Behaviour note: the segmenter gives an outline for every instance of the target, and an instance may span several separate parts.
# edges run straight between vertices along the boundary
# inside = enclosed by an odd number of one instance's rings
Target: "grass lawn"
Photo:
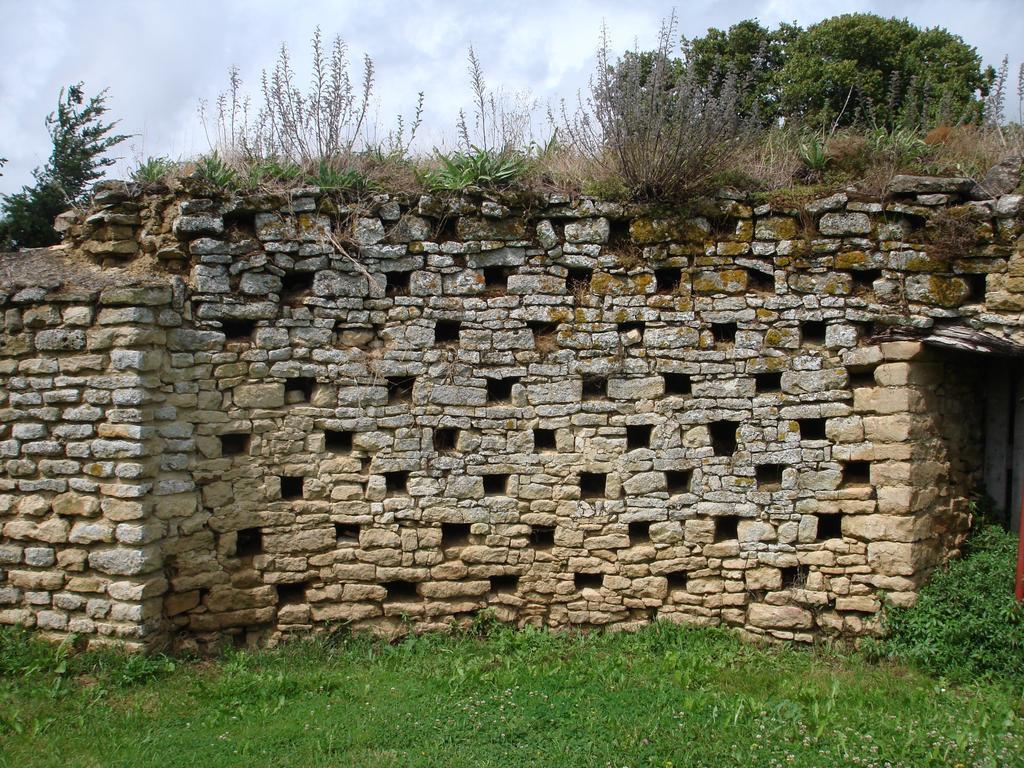
[[[19,632],[0,633],[0,766],[160,766],[588,766],[914,766],[1024,766],[1024,687],[1019,683],[953,685],[898,666],[873,664],[861,657],[818,650],[750,645],[725,632],[658,625],[634,634],[561,635],[496,628],[486,636],[427,636],[389,645],[363,638],[296,643],[277,651],[234,653],[214,662],[67,654],[33,642]]]

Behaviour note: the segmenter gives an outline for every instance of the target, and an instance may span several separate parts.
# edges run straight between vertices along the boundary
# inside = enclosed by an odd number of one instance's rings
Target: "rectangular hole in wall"
[[[596,473],[584,472],[580,474],[580,497],[583,499],[589,499],[604,498],[606,494],[606,473]]]
[[[301,499],[303,495],[304,478],[300,476],[280,476],[281,500],[292,500]]]
[[[507,290],[508,277],[515,272],[512,268],[505,266],[491,266],[483,268],[484,284],[485,290],[495,292],[503,292]]]
[[[983,303],[985,300],[987,284],[987,274],[971,273],[973,274],[961,274],[960,277],[964,279],[967,285],[968,292],[964,303]]]
[[[867,269],[865,270],[851,270],[851,274],[853,291],[855,295],[862,295],[874,291],[874,282],[882,277],[882,271],[879,269]]]
[[[393,471],[384,473],[386,491],[390,495],[408,494],[408,483],[409,471]]]
[[[665,574],[669,589],[671,590],[686,589],[688,578],[688,572],[680,570],[671,572]]]
[[[498,594],[512,594],[516,592],[519,582],[519,576],[512,574],[494,575],[489,578],[490,584],[490,592]]]
[[[527,326],[531,329],[535,350],[543,354],[550,352],[557,348],[557,338],[558,324],[553,322],[533,321],[528,321]]]
[[[335,523],[334,526],[336,542],[341,543],[358,543],[360,528],[359,524],[339,523]]]
[[[851,389],[858,388],[870,388],[876,386],[875,373],[876,366],[849,366],[847,370],[849,386]]]
[[[285,379],[284,386],[285,402],[291,404],[308,402],[311,400],[316,384],[315,378],[309,377],[293,377]]]
[[[846,486],[861,486],[870,485],[870,461],[848,461],[842,463],[842,483]]]
[[[665,267],[654,270],[656,293],[664,295],[672,294],[677,292],[682,278],[682,272],[680,268],[674,267]]]
[[[353,432],[345,430],[336,430],[324,429],[325,443],[325,447],[327,451],[335,453],[347,453],[351,452],[353,445]]]
[[[842,515],[838,513],[832,514],[823,514],[817,516],[817,531],[816,540],[821,541],[837,538],[842,538],[841,521],[842,523]]]
[[[715,518],[714,542],[719,542],[735,540],[738,538],[738,529],[739,517],[735,515],[728,515],[724,516],[719,516]]]
[[[412,395],[415,382],[415,377],[389,377],[385,379],[388,393],[388,405],[401,404],[407,404],[412,402]]]
[[[539,549],[549,549],[554,546],[555,530],[554,526],[534,525],[530,527],[529,540],[532,547]]]
[[[387,593],[385,598],[387,601],[410,600],[418,600],[420,596],[415,582],[397,580],[382,583],[381,585],[385,588]]]
[[[220,437],[222,456],[248,455],[250,449],[251,435],[247,433],[224,433]]]
[[[587,588],[596,589],[600,589],[603,583],[603,574],[597,573],[586,573],[580,572],[574,574],[573,579],[575,587],[577,591]]]
[[[690,493],[692,473],[690,470],[668,470],[664,472],[666,483],[666,488],[669,494]]]
[[[533,432],[534,446],[534,450],[547,452],[556,450],[556,433],[554,429],[535,428]]]
[[[233,343],[242,342],[251,342],[253,334],[256,328],[256,321],[247,319],[220,319],[221,329],[225,336],[225,341]]]
[[[471,525],[467,523],[442,523],[442,547],[464,546],[470,543]]]
[[[632,450],[645,448],[649,448],[651,443],[652,425],[646,424],[639,424],[635,425],[626,425],[627,446],[627,450]]]
[[[284,304],[293,306],[302,302],[312,290],[315,273],[310,271],[288,271],[282,277],[281,300]]]
[[[513,386],[520,381],[520,377],[507,377],[503,378],[486,378],[487,402],[494,404],[508,403],[511,399]]]
[[[582,378],[582,397],[584,401],[590,401],[599,400],[607,398],[607,378],[603,376],[593,375],[584,375]]]
[[[807,566],[790,566],[781,569],[782,585],[782,589],[801,588],[806,585],[808,576],[808,570]]]
[[[306,602],[306,593],[307,585],[304,581],[297,583],[283,583],[275,585],[277,597],[277,601],[279,605],[294,604],[300,604]]]
[[[783,471],[786,465],[774,463],[766,463],[755,466],[755,470],[758,489],[765,491],[781,489]]]
[[[823,321],[807,321],[800,324],[801,342],[803,345],[816,346],[824,345],[826,336],[827,324]]]
[[[509,474],[487,474],[483,476],[483,486],[485,495],[507,495],[509,479]]]
[[[592,270],[585,268],[569,268],[567,271],[566,286],[568,292],[575,295],[582,294],[590,294],[592,275]]]
[[[645,328],[645,322],[641,321],[632,321],[628,322],[622,322],[617,324],[617,329],[620,334],[626,334],[635,331],[639,334],[639,338],[642,340],[644,336]]]
[[[247,557],[262,553],[262,530],[257,527],[238,530],[236,533],[235,553],[237,557]]]
[[[770,294],[775,292],[775,281],[773,273],[768,273],[755,269],[747,269],[747,279],[748,291],[757,293]]]
[[[458,428],[435,428],[433,431],[433,447],[436,452],[441,453],[447,453],[456,451],[459,432]]]
[[[435,321],[434,338],[435,344],[440,345],[458,345],[461,328],[461,322],[456,320],[448,320],[443,319]]]
[[[712,422],[708,425],[714,456],[730,456],[735,453],[738,446],[737,439],[738,422],[726,420]]]
[[[797,420],[801,440],[821,440],[826,439],[826,420],[822,418],[806,418]]]
[[[410,294],[411,271],[392,271],[383,273],[386,281],[385,288],[385,293],[386,297],[406,296]]]
[[[683,373],[663,373],[662,377],[664,381],[666,395],[692,395],[692,381],[690,375]]]
[[[733,322],[724,322],[720,323],[711,323],[710,326],[713,338],[716,344],[731,344],[735,342],[737,328],[737,324]]]
[[[767,372],[754,374],[755,386],[755,390],[757,394],[775,393],[781,391],[781,382],[782,374],[779,372]]]
[[[646,543],[650,543],[650,529],[651,523],[648,521],[636,521],[628,524],[628,533],[631,545]]]

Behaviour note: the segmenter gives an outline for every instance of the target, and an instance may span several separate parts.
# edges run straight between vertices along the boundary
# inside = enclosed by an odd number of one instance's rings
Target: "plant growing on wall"
[[[657,50],[647,56],[635,51],[613,61],[606,31],[602,34],[596,72],[591,81],[589,98],[580,100],[577,110],[571,115],[562,107],[564,130],[570,142],[585,157],[618,173],[637,199],[678,198],[705,188],[719,172],[723,171],[752,134],[753,122],[741,112],[741,90],[735,73],[725,73],[714,88],[707,86],[691,63],[673,57],[677,23],[674,14],[662,24]]]

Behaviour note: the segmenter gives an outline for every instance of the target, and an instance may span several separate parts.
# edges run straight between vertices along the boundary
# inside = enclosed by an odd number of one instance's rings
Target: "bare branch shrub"
[[[338,36],[327,47],[318,27],[312,37],[312,70],[308,87],[303,91],[286,45],[282,44],[274,68],[263,71],[260,80],[261,107],[253,114],[250,97],[245,93],[239,70],[233,66],[229,71],[229,86],[216,100],[215,114],[209,114],[207,105],[201,102],[199,112],[210,144],[225,161],[247,168],[257,165],[295,166],[303,172],[321,176],[350,169],[364,175],[372,163],[406,159],[422,121],[423,93],[419,94],[414,114],[408,121],[400,115],[381,141],[375,142],[368,137],[368,119],[373,96],[375,70],[372,59],[364,54],[360,73],[357,77],[350,69],[347,44]]]
[[[674,13],[661,25],[657,49],[644,55],[635,50],[612,62],[607,28],[603,29],[597,56],[597,67],[587,100],[580,98],[575,113],[569,116],[563,103],[562,120],[568,139],[580,153],[598,163],[608,165],[619,174],[635,198],[679,198],[705,189],[719,172],[725,170],[752,133],[753,119],[743,114],[738,79],[731,73],[702,80],[688,59],[673,59],[678,24]],[[707,82],[718,83],[713,90]]]

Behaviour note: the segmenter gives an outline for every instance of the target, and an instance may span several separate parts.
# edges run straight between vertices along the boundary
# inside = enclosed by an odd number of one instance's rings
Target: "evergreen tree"
[[[101,118],[107,111],[105,90],[86,100],[82,82],[61,90],[56,111],[47,116],[46,122],[53,144],[52,154],[44,167],[33,172],[35,184],[3,198],[3,218],[0,222],[0,247],[41,247],[56,244],[60,238],[53,228],[54,218],[69,207],[83,202],[90,184],[103,175],[103,169],[113,164],[116,160],[104,156],[110,149],[126,139],[127,135],[111,134],[117,122],[104,123]]]

